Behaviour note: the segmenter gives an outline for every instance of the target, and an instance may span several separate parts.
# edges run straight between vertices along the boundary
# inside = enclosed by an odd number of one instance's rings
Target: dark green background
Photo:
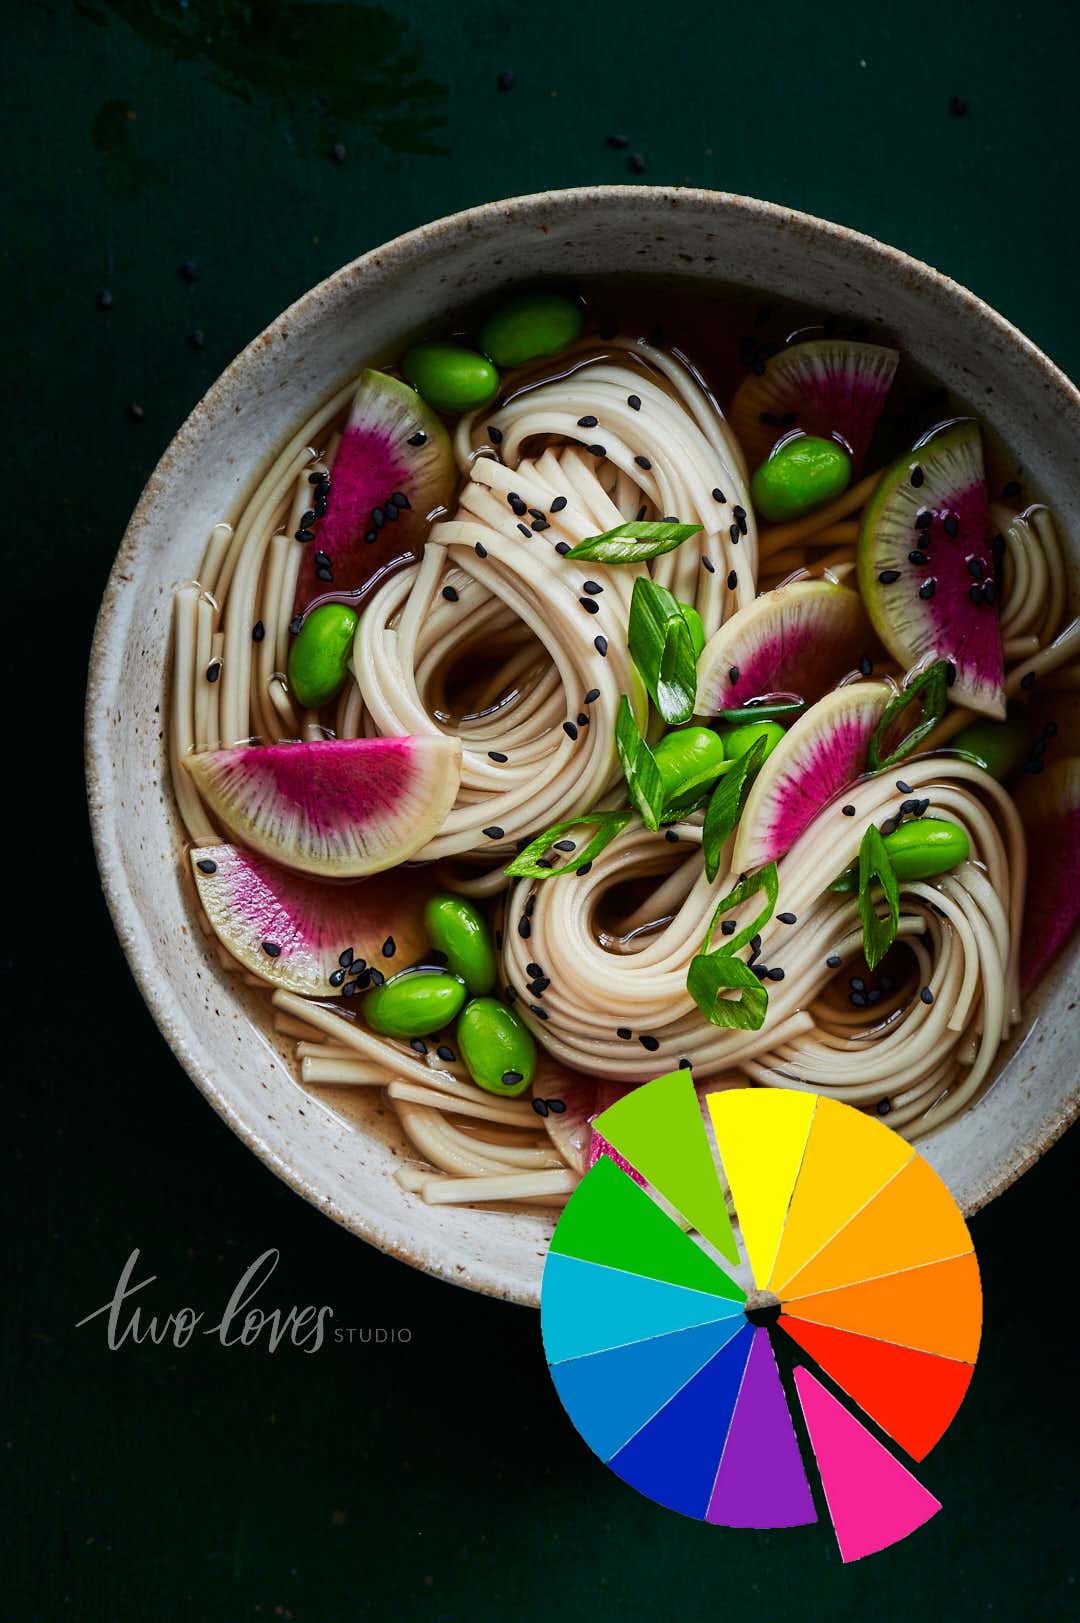
[[[419,222],[481,200],[548,187],[629,179],[605,134],[624,130],[647,159],[646,180],[715,186],[783,201],[862,228],[929,260],[985,296],[1077,376],[1076,264],[1077,32],[1066,3],[756,5],[438,4],[24,3],[4,7],[8,185],[3,248],[10,459],[7,584],[9,806],[16,814],[4,869],[17,906],[6,959],[16,1050],[9,1090],[7,1389],[3,1456],[10,1572],[0,1605],[4,1619],[386,1619],[713,1618],[1060,1618],[1077,1613],[1074,1341],[1055,1305],[1074,1274],[1076,1134],[974,1223],[987,1291],[986,1342],[968,1402],[921,1474],[946,1511],[905,1545],[845,1571],[824,1528],[773,1536],[726,1534],[654,1509],[596,1464],[566,1423],[545,1375],[535,1315],[428,1281],[337,1230],[266,1172],[207,1108],[158,1037],[115,945],[90,862],[80,770],[81,688],[93,617],[111,559],[140,488],[175,428],[228,359],[289,301],[347,259]],[[267,1304],[329,1303],[340,1326],[409,1328],[411,1344],[262,1353],[218,1347],[105,1349],[100,1321],[77,1331],[75,1321],[107,1297],[129,1251],[139,1246],[152,1309],[219,1309],[244,1267],[269,1245],[283,1253]],[[968,100],[967,117],[948,116],[950,94]],[[201,270],[192,286],[176,270],[189,257]],[[494,88],[501,69],[517,75],[511,93]]]

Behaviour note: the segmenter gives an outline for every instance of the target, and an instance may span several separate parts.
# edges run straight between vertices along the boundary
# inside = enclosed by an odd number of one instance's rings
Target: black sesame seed
[[[371,520],[373,524],[377,529],[383,526],[385,518],[382,508],[377,506],[371,512]]]
[[[504,838],[504,829],[497,825],[492,825],[485,827],[482,831],[485,836],[492,840],[500,840]]]
[[[290,635],[294,636],[298,634],[301,628],[304,618],[300,615],[296,615],[289,623],[288,630]]]
[[[424,1056],[428,1055],[428,1048],[421,1038],[412,1038],[409,1045],[412,1050],[419,1055]]]
[[[437,1057],[441,1058],[444,1062],[453,1063],[456,1059],[456,1053],[452,1048],[444,1044],[437,1047],[436,1051]]]
[[[996,595],[996,585],[994,579],[986,579],[982,585],[981,594],[983,603],[989,605],[994,602]]]
[[[347,968],[354,962],[354,949],[350,947],[346,947],[339,955],[338,962],[341,967]]]
[[[209,665],[206,672],[206,680],[210,683],[214,683],[218,681],[221,673],[221,660],[213,660]]]
[[[566,556],[571,550],[570,544],[565,542],[560,542],[555,545],[555,552],[561,556]]]
[[[587,448],[589,452],[598,458],[602,459],[607,457],[606,447],[597,443],[589,445]]]
[[[395,492],[391,499],[395,505],[400,510],[407,510],[411,509],[411,504],[407,497],[401,492]]]
[[[513,512],[519,517],[524,515],[527,511],[527,505],[518,493],[512,491],[507,494],[507,502]]]
[[[518,995],[516,990],[512,985],[507,985],[503,992],[503,999],[508,1005],[512,1005],[516,1000]]]
[[[643,154],[635,152],[630,155],[627,160],[627,165],[631,172],[638,174],[644,173],[646,168],[646,161]]]
[[[580,597],[579,601],[586,611],[592,614],[599,613],[599,604],[593,599],[586,597]]]
[[[636,455],[634,459],[636,465],[647,471],[652,469],[652,464],[650,460],[643,455]]]
[[[985,572],[985,567],[981,559],[974,557],[967,558],[967,569],[969,573],[976,581],[980,581],[984,578]]]
[[[826,966],[832,969],[841,967],[842,959],[838,954],[830,954],[826,959]]]
[[[361,958],[354,961],[347,971],[350,978],[354,978],[369,973],[365,959]]]
[[[873,671],[873,663],[868,656],[864,655],[860,657],[859,664],[860,673],[865,677],[869,677]]]
[[[529,508],[528,511],[537,522],[537,527],[541,527],[546,521],[543,511],[537,508]]]
[[[934,1002],[934,994],[932,990],[929,986],[924,986],[920,991],[920,998],[924,1004],[929,1005]]]
[[[741,533],[738,524],[733,523],[729,528],[729,538],[733,544],[739,544]]]
[[[673,828],[668,828],[665,832],[665,840],[670,843],[677,843],[679,838],[677,831]]]
[[[651,1035],[646,1034],[639,1037],[639,1044],[649,1052],[653,1052],[657,1051],[660,1045],[658,1039]]]
[[[856,808],[852,805],[848,804],[842,807],[842,814],[846,816],[852,817],[856,815]]]
[[[573,741],[577,740],[579,735],[577,728],[573,722],[567,720],[562,724],[564,733]]]
[[[729,936],[735,933],[736,927],[736,921],[728,919],[721,922],[721,930],[722,934]]]
[[[706,556],[703,556],[701,561],[704,569],[711,574],[715,574],[715,566],[711,559]]]
[[[326,583],[332,583],[333,579],[333,575],[332,570],[324,566],[320,566],[315,570],[316,578]]]
[[[579,712],[577,719],[577,725],[579,728],[587,726],[590,724],[590,717],[584,712]]]
[[[567,498],[561,495],[552,500],[550,507],[550,512],[558,512],[564,509],[567,504]]]
[[[370,976],[371,984],[377,987],[385,984],[385,977],[381,971],[372,967],[365,972]]]
[[[864,979],[856,976],[849,979],[849,985],[852,990],[860,992],[865,991],[866,988]]]
[[[741,534],[745,536],[748,532],[747,516],[745,510],[740,505],[735,505],[732,510]]]
[[[196,865],[200,872],[207,875],[211,875],[217,871],[217,866],[216,862],[210,859],[201,859],[197,861]]]
[[[329,976],[329,985],[334,988],[340,988],[344,982],[346,973],[344,969],[338,969]]]
[[[600,690],[597,688],[591,688],[584,696],[583,702],[586,704],[594,703],[600,696]]]
[[[442,590],[442,595],[445,600],[456,603],[459,599],[459,595],[457,591],[454,587],[447,585]]]
[[[900,578],[900,571],[895,569],[886,569],[879,572],[878,579],[881,584],[891,584]]]
[[[718,487],[713,487],[711,494],[713,499],[717,502],[723,504],[726,500],[724,492]]]
[[[374,544],[377,539],[377,531],[373,529],[369,529],[365,534],[364,538],[365,544]]]
[[[517,929],[520,938],[528,940],[531,935],[531,922],[527,917],[523,917],[518,923]]]
[[[882,992],[877,988],[869,990],[866,995],[868,1005],[873,1006],[881,1001]]]
[[[595,581],[588,579],[583,584],[583,591],[588,594],[593,595],[600,594],[603,590],[603,586]]]
[[[532,1108],[541,1118],[546,1118],[549,1113],[549,1108],[547,1102],[541,1098],[534,1098],[532,1101]]]
[[[726,583],[728,588],[733,590],[737,587],[738,581],[737,571],[731,570],[728,575]]]
[[[635,394],[632,394],[627,397],[627,403],[632,410],[639,411],[641,408],[641,402],[640,397]]]
[[[487,430],[490,439],[493,445],[498,445],[502,443],[504,435],[501,429],[493,424],[489,424]]]
[[[1037,674],[1033,671],[1029,671],[1021,678],[1020,687],[1026,690],[1030,690],[1035,684]]]
[[[908,552],[908,561],[919,566],[927,564],[930,561],[929,554],[916,550]]]
[[[947,535],[951,538],[955,538],[959,530],[959,520],[957,515],[953,513],[948,513],[943,520],[943,527]]]
[[[532,1002],[529,1006],[530,1010],[539,1018],[546,1021],[549,1017],[548,1012],[539,1005]]]
[[[920,530],[925,530],[931,527],[933,515],[929,509],[920,509],[914,520],[914,527]]]
[[[780,912],[777,916],[778,921],[790,925],[797,923],[797,914],[790,912]]]
[[[525,916],[531,918],[535,908],[536,902],[536,898],[535,894],[531,894],[527,899],[523,911]],[[524,844],[528,844],[528,840],[521,842]]]
[[[504,763],[508,761],[508,757],[505,753],[498,751],[492,750],[487,752],[490,759],[499,763]]]
[[[899,792],[909,795],[913,792],[912,787],[906,780],[896,780],[896,787]]]
[[[916,465],[911,469],[910,481],[912,485],[917,488],[923,484],[925,476],[923,470],[920,465]]]
[[[483,543],[477,541],[474,548],[476,555],[482,559],[486,558],[488,554],[487,550]]]
[[[263,952],[268,956],[272,958],[278,957],[282,950],[280,945],[272,941],[263,941],[261,944]]]
[[[591,428],[597,426],[599,420],[595,415],[587,414],[577,420],[577,426],[584,428]]]
[[[396,942],[393,936],[388,936],[382,946],[381,951],[383,956],[389,958],[394,956],[396,952]]]
[[[528,538],[532,538],[532,530],[524,522],[519,522],[517,526],[522,535]]]
[[[740,675],[739,667],[731,666],[728,671],[728,675],[729,683],[734,686],[738,683]]]
[[[858,992],[851,992],[849,999],[850,1003],[857,1008],[862,1008],[867,1006],[867,1000],[865,994]]]
[[[302,524],[295,533],[295,539],[303,543],[308,543],[314,539],[314,531]]]
[[[341,990],[341,994],[342,998],[349,998],[355,995],[358,990],[366,989],[368,982],[361,983],[360,981],[347,983]]]
[[[957,667],[953,661],[949,660],[946,663],[946,685],[951,688],[954,685],[957,678]]]
[[[565,1112],[566,1108],[566,1104],[564,1100],[560,1099],[552,1099],[547,1101],[548,1107],[552,1113],[561,1114]]]
[[[623,1040],[630,1040],[633,1034],[631,1028],[622,1027],[616,1028],[616,1036]]]
[[[592,862],[588,861],[577,868],[575,873],[579,876],[586,876],[591,870],[592,866]]]
[[[898,826],[898,819],[895,817],[890,817],[881,824],[880,831],[883,836],[888,836],[895,832]]]
[[[594,638],[594,646],[596,650],[602,657],[606,656],[608,649],[608,643],[606,638],[601,635]]]
[[[776,982],[783,981],[785,974],[783,969],[779,967],[772,967],[766,971],[766,978]]]
[[[920,598],[925,601],[929,600],[934,596],[936,589],[936,578],[930,577],[920,586],[918,594]]]

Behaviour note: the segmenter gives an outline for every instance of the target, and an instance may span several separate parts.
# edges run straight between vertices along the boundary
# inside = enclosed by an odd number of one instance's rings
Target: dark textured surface
[[[131,983],[100,903],[85,830],[80,771],[80,689],[96,603],[128,512],[172,431],[228,359],[287,302],[344,260],[410,226],[475,201],[552,186],[627,179],[627,153],[605,146],[606,134],[625,131],[652,181],[714,185],[790,203],[864,229],[930,260],[994,303],[1075,376],[1080,370],[1075,294],[1076,25],[1064,4],[726,7],[695,1],[667,14],[609,4],[520,6],[162,3],[7,6],[8,211],[4,236],[9,412],[15,417],[13,498],[34,514],[8,520],[8,695],[34,729],[13,761],[8,800],[30,845],[8,846],[9,891],[34,876],[8,937],[16,1048],[8,1097],[8,1234],[16,1287],[7,1300],[5,1619],[429,1619],[429,1623],[561,1617],[1065,1618],[1076,1614],[1077,1443],[1073,1336],[1056,1308],[1070,1279],[1079,1137],[1075,1133],[974,1223],[988,1299],[985,1349],[959,1419],[919,1473],[946,1511],[905,1545],[844,1571],[826,1530],[728,1535],[656,1510],[597,1465],[566,1424],[544,1373],[535,1315],[435,1284],[341,1233],[274,1180],[210,1112],[161,1042]],[[194,1306],[211,1326],[246,1265],[274,1245],[283,1253],[262,1305],[327,1304],[358,1340],[304,1351],[228,1348],[198,1332],[189,1346],[105,1346],[101,1321],[74,1328],[110,1291],[130,1250],[140,1247],[143,1314]],[[360,1329],[410,1329],[411,1343],[360,1344]],[[44,788],[20,764],[55,760]]]

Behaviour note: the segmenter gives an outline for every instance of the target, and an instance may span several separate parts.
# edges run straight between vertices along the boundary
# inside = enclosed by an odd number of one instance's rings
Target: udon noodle
[[[883,1114],[897,1131],[916,1137],[967,1108],[986,1085],[1001,1045],[1022,1021],[1019,950],[1026,881],[1026,834],[1011,793],[948,745],[972,716],[954,705],[920,751],[893,770],[861,778],[809,825],[777,863],[777,906],[752,943],[751,961],[769,993],[768,1017],[758,1030],[710,1025],[687,990],[687,974],[718,904],[738,883],[729,836],[713,882],[702,860],[702,810],[653,833],[637,816],[575,877],[507,879],[504,870],[521,846],[549,826],[626,803],[615,733],[621,695],[636,693],[627,633],[635,579],[646,575],[699,612],[706,639],[763,590],[812,575],[853,584],[860,513],[879,481],[875,471],[806,517],[757,529],[744,452],[706,385],[686,358],[639,340],[584,341],[554,362],[513,375],[495,407],[459,418],[452,435],[460,486],[455,509],[434,515],[422,556],[378,583],[363,605],[346,684],[330,711],[303,711],[286,677],[303,543],[294,539],[318,471],[331,470],[354,383],[340,390],[278,453],[232,521],[214,527],[196,578],[176,591],[170,745],[177,806],[194,846],[223,838],[184,763],[190,754],[243,741],[455,734],[462,742],[461,785],[449,815],[414,860],[433,865],[438,887],[476,899],[498,930],[501,992],[533,1032],[543,1058],[533,1094],[600,1101],[681,1065],[702,1089],[745,1083],[810,1090]],[[478,1089],[452,1048],[427,1053],[369,1029],[352,1005],[275,991],[275,1029],[294,1048],[304,1086],[384,1088],[416,1157],[398,1179],[426,1200],[559,1203],[575,1185],[588,1153],[588,1109],[539,1115],[528,1098],[495,1097]],[[1009,696],[1076,688],[1080,625],[1069,617],[1064,556],[1048,509],[995,506],[992,520],[1005,538],[1000,622]],[[864,835],[915,806],[962,827],[971,855],[945,876],[901,883],[897,941],[903,969],[853,1000],[850,987],[867,985],[858,897],[829,887],[857,859]],[[700,525],[694,537],[651,561],[613,566],[565,557],[576,544],[630,521],[666,520]],[[454,700],[455,672],[480,670],[465,709]],[[635,720],[651,740],[663,730],[639,696]],[[906,673],[878,657],[873,678],[900,685]],[[731,912],[739,928],[756,915],[754,896]],[[261,985],[218,944],[221,966]]]

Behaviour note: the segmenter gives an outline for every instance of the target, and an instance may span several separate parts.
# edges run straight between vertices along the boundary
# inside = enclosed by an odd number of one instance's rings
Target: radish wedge
[[[710,716],[769,694],[796,693],[812,704],[856,666],[872,637],[857,591],[823,580],[801,580],[765,593],[738,610],[708,641],[699,659],[696,713]]]
[[[207,805],[238,842],[296,871],[334,878],[358,877],[384,870],[415,855],[438,832],[455,800],[460,780],[461,750],[459,740],[439,734],[431,735],[295,743],[267,746],[241,746],[192,755],[185,761]]]
[[[1037,775],[1022,780],[1014,793],[1027,835],[1029,870],[1025,900],[1020,958],[1021,986],[1025,994],[1035,985],[1055,956],[1064,948],[1080,917],[1080,755],[1060,758]]]
[[[865,773],[868,744],[894,692],[884,683],[858,682],[833,690],[800,717],[764,763],[749,794],[739,824],[732,856],[732,869],[746,874],[785,854],[829,801]]]
[[[1003,657],[997,602],[998,595],[980,431],[975,421],[965,421],[947,429],[905,455],[885,473],[864,512],[858,546],[858,581],[873,626],[893,657],[907,670],[924,659],[948,659],[957,668],[951,701],[1002,720],[1005,716]]]
[[[835,439],[848,449],[858,472],[894,377],[899,357],[896,350],[873,344],[822,338],[791,345],[769,360],[762,375],[751,374],[742,382],[732,401],[729,419],[753,470],[763,463],[781,436],[798,429],[811,436]]]
[[[367,963],[382,969],[414,962],[425,946],[424,907],[430,888],[421,871],[374,877],[355,884],[337,884],[294,873],[260,855],[229,844],[198,847],[190,853],[194,878],[205,915],[222,945],[248,971],[272,985],[303,995],[328,997],[351,983]]]

